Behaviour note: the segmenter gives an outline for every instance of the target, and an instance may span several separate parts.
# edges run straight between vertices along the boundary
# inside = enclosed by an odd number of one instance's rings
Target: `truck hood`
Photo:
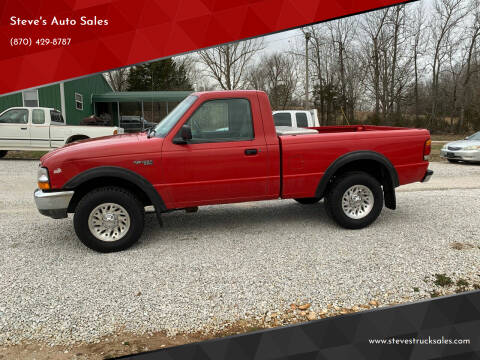
[[[49,162],[58,160],[62,162],[83,159],[114,156],[129,154],[140,153],[145,152],[145,147],[142,143],[147,143],[154,139],[148,139],[146,133],[133,133],[129,134],[116,135],[83,140],[69,144],[49,152],[40,159],[41,163]]]

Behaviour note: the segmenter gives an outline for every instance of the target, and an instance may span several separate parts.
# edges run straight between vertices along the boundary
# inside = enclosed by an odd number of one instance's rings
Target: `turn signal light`
[[[118,130],[114,130],[113,133],[113,135],[117,135],[118,134]]]
[[[44,190],[50,190],[50,186],[48,182],[38,182],[37,184],[39,189]]]
[[[44,190],[49,190],[51,189],[50,185],[49,176],[47,168],[43,167],[39,167],[38,171],[37,180],[37,184],[39,189]]]

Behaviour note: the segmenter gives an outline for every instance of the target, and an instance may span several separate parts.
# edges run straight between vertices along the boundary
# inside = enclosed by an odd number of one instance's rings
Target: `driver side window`
[[[191,127],[192,137],[191,143],[220,142],[239,141],[252,140],[254,137],[253,124],[249,100],[243,99],[219,99],[217,100],[210,100],[203,103],[195,112],[185,124]]]

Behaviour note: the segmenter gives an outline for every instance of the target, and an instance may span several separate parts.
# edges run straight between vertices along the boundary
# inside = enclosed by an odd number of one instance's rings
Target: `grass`
[[[434,284],[438,286],[443,287],[449,286],[453,284],[453,280],[448,276],[445,274],[435,274],[435,279]]]
[[[9,151],[5,157],[3,158],[6,159],[12,159],[33,160],[39,160],[43,155],[47,153],[45,150],[45,152],[41,151]]]
[[[432,143],[432,148],[430,157],[430,161],[436,161],[434,162],[444,161],[446,161],[441,158],[440,157],[440,151],[443,146],[443,144],[434,143],[433,145]]]
[[[432,141],[449,141],[447,142],[454,141],[464,139],[464,138],[469,135],[455,134],[448,134],[444,135],[431,135]]]

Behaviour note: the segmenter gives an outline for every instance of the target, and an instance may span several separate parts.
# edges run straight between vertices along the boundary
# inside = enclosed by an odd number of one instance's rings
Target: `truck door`
[[[0,142],[5,145],[5,151],[10,147],[18,148],[30,146],[29,115],[29,110],[22,108],[14,108],[4,112],[0,116]]]
[[[247,98],[228,98],[205,100],[184,124],[191,126],[192,138],[187,144],[181,145],[174,144],[174,139],[180,137],[179,132],[166,140],[162,154],[162,165],[163,177],[166,187],[162,193],[167,193],[170,207],[184,207],[225,202],[236,202],[263,199],[268,195],[269,177],[268,155],[257,97]]]
[[[30,132],[31,148],[42,148],[46,149],[50,148],[50,142],[49,125],[46,120],[45,111],[44,109],[32,109],[32,118]]]

